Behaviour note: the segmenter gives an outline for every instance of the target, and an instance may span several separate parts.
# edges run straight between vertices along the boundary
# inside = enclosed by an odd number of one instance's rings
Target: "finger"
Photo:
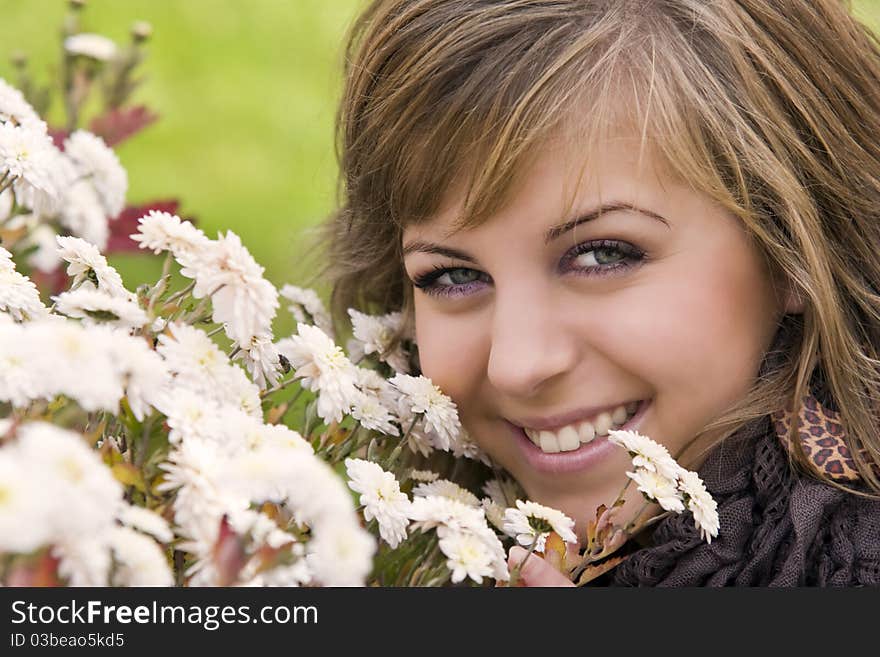
[[[534,554],[529,555],[526,550],[518,546],[513,546],[509,553],[508,564],[511,569],[522,563],[520,578],[521,585],[533,587],[551,587],[574,586],[571,581],[543,559]]]

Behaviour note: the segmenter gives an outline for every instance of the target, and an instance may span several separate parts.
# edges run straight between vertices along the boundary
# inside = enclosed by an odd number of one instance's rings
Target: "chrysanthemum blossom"
[[[100,61],[109,61],[116,57],[118,50],[117,46],[114,41],[102,35],[91,33],[79,33],[67,37],[64,41],[64,49],[70,55],[88,57]]]
[[[458,535],[469,535],[480,541],[491,558],[490,563],[492,577],[499,580],[508,578],[505,550],[495,533],[488,525],[482,508],[469,505],[448,497],[430,495],[425,497],[415,497],[410,508],[410,517],[413,522],[411,529],[424,531],[435,530],[440,541]],[[454,570],[456,558],[450,557],[454,561],[448,566]],[[454,551],[450,546],[450,552],[443,552],[449,556]]]
[[[276,346],[272,343],[272,334],[266,333],[253,336],[250,342],[245,345],[233,345],[239,349],[235,357],[242,360],[256,385],[262,389],[266,389],[276,384],[281,375],[281,367],[279,355]]]
[[[292,302],[288,309],[294,317],[298,323],[313,324],[332,337],[334,333],[331,318],[319,296],[314,290],[286,284],[280,289],[280,295]]]
[[[657,473],[663,477],[674,481],[679,475],[682,470],[681,466],[671,457],[666,447],[635,431],[629,430],[610,430],[609,435],[609,441],[625,448],[632,455],[633,468],[641,468]]]
[[[182,221],[179,216],[165,212],[152,210],[138,220],[138,232],[131,235],[131,239],[139,244],[140,248],[149,249],[155,254],[165,251],[170,251],[175,259],[184,267],[194,267],[197,261],[207,255],[212,242],[203,232],[188,221]]]
[[[4,79],[0,78],[0,123],[10,122],[15,125],[22,125],[45,132],[46,126],[37,113],[27,101],[21,91],[7,83]]]
[[[360,504],[364,506],[364,516],[368,521],[375,518],[379,525],[380,536],[394,549],[407,537],[408,515],[410,504],[408,497],[400,491],[399,483],[393,474],[382,469],[378,464],[361,459],[348,458],[344,461],[349,479],[348,485],[353,491],[361,493]]]
[[[41,214],[53,212],[57,206],[66,182],[59,178],[62,170],[59,165],[60,155],[50,139],[45,133],[30,126],[20,126],[8,122],[0,124],[0,178],[8,182],[13,181],[13,186],[18,202]]]
[[[116,518],[123,524],[152,536],[158,540],[167,543],[171,542],[174,538],[173,533],[166,520],[153,511],[145,508],[126,504],[122,508]]]
[[[479,499],[474,494],[455,483],[446,479],[438,479],[434,481],[422,483],[414,487],[412,495],[421,497],[430,496],[440,496],[449,498],[455,500],[472,507],[481,507]]]
[[[399,436],[400,432],[393,422],[398,419],[373,395],[360,391],[353,399],[351,411],[352,416],[365,428],[375,430],[387,435]]]
[[[356,385],[356,376],[355,367],[329,336],[317,327],[302,323],[297,326],[298,334],[277,342],[278,351],[287,358],[295,372],[295,377],[302,380],[303,387],[318,394],[317,414],[326,421],[341,421],[343,415],[349,413],[352,405],[357,401],[360,393]]]
[[[100,250],[106,249],[109,233],[108,217],[92,183],[84,179],[79,179],[71,184],[65,191],[59,211],[60,222],[74,236],[79,237],[93,244]]]
[[[72,283],[74,287],[86,283],[111,296],[134,300],[135,296],[124,287],[121,277],[115,269],[109,265],[106,259],[95,246],[79,238],[68,236],[57,236],[58,250],[60,257],[68,262],[67,274],[74,279]]]
[[[516,508],[509,508],[505,510],[504,532],[511,536],[514,536],[519,544],[529,548],[534,544],[537,551],[543,552],[550,531],[557,533],[565,542],[576,543],[577,538],[574,532],[574,521],[560,511],[529,501],[516,500]]]
[[[11,258],[11,254],[4,248],[0,246],[0,312],[8,313],[14,320],[19,322],[42,318],[48,314],[48,309],[43,305],[36,287],[30,279],[15,270],[15,264]]]
[[[468,577],[477,583],[482,583],[483,577],[491,577],[493,573],[492,561],[493,556],[484,542],[474,535],[466,533],[452,533],[440,539],[439,546],[441,550],[447,557],[447,566],[451,572],[451,582],[457,583]]]
[[[379,359],[387,363],[395,371],[399,373],[409,373],[408,355],[400,342],[391,350],[392,338],[399,329],[402,319],[402,315],[399,311],[380,316],[367,315],[349,307],[348,312],[351,319],[353,329],[354,341],[349,344],[349,351],[353,359],[359,360],[362,355],[376,354]]]
[[[627,476],[636,482],[638,488],[649,500],[657,502],[664,510],[671,511],[678,513],[684,511],[684,505],[681,494],[677,488],[675,479],[670,479],[655,471],[648,470],[644,468],[638,468],[633,472],[626,472]]]
[[[174,578],[163,551],[155,541],[127,527],[116,527],[108,530],[108,543],[113,553],[115,569],[112,582],[107,583],[113,586],[157,586],[168,587],[174,585]]]
[[[65,292],[52,298],[55,302],[56,311],[71,318],[83,319],[87,323],[106,323],[123,328],[140,328],[150,321],[145,311],[127,298],[115,297],[95,289],[82,287],[75,290]]]
[[[388,381],[405,395],[410,411],[415,414],[423,414],[427,427],[436,433],[438,441],[437,448],[444,450],[450,450],[461,429],[458,413],[454,403],[429,379],[423,376],[412,376],[404,374],[397,374]]]
[[[204,332],[191,326],[174,322],[167,327],[167,332],[160,335],[157,349],[165,360],[169,369],[175,376],[175,385],[192,391],[220,405],[230,405],[252,415],[261,415],[259,388],[251,381],[240,367],[231,363],[228,358]]]
[[[701,478],[695,473],[684,469],[680,474],[678,481],[678,489],[683,493],[688,509],[692,512],[697,529],[700,530],[703,539],[710,543],[712,539],[718,535],[720,524],[717,508],[717,504],[708,492]]]
[[[274,286],[263,277],[264,268],[257,263],[235,233],[229,231],[212,242],[203,250],[202,257],[181,269],[181,274],[195,280],[193,296],[200,299],[210,294],[213,310],[213,319],[216,323],[223,324],[226,334],[238,344],[249,344],[254,336],[271,333],[271,325],[279,305],[277,292]]]
[[[109,218],[115,217],[124,209],[126,196],[128,189],[128,178],[126,173],[114,151],[98,136],[83,130],[77,130],[68,137],[64,146],[64,153],[71,160],[79,177],[91,183],[95,190],[103,208]]]

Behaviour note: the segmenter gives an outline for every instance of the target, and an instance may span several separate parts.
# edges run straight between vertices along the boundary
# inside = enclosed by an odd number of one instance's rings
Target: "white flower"
[[[505,508],[496,503],[489,497],[481,499],[481,505],[488,521],[500,531],[504,531],[505,513]]]
[[[29,207],[39,214],[52,212],[60,199],[62,189],[66,186],[61,179],[60,154],[46,133],[28,126],[20,126],[8,122],[0,124],[0,179],[14,180],[14,189],[18,203]]]
[[[416,377],[404,374],[397,374],[388,381],[405,395],[410,411],[415,414],[423,414],[427,427],[436,434],[437,441],[436,448],[444,450],[450,450],[461,429],[456,407],[450,398],[443,394],[441,390],[427,378],[423,376]]]
[[[36,287],[30,279],[14,270],[15,265],[11,258],[11,254],[0,246],[0,311],[7,313],[18,322],[42,318],[48,314],[48,309],[43,305]]]
[[[320,298],[314,290],[286,284],[280,290],[280,295],[293,302],[288,308],[298,323],[313,324],[321,329],[328,335],[332,337],[334,333],[331,318]]]
[[[399,484],[393,474],[385,471],[378,464],[365,460],[347,458],[345,462],[350,488],[355,491],[361,493],[360,502],[364,507],[364,516],[368,521],[374,518],[378,521],[381,536],[392,548],[396,548],[400,542],[406,539],[409,520],[407,516],[410,505],[408,497],[400,491]]]
[[[63,261],[58,254],[57,249],[56,237],[57,233],[47,224],[35,222],[29,230],[29,234],[23,241],[23,246],[29,247],[33,249],[27,258],[27,262],[30,267],[44,273],[52,273],[56,271]]]
[[[28,324],[27,329],[15,334],[16,325],[0,325],[0,360],[6,367],[0,369],[0,394],[20,405],[23,399],[44,398],[48,400],[61,393],[75,400],[86,411],[106,410],[112,412],[118,411],[118,402],[123,393],[123,381],[104,342],[106,334],[98,327],[88,327],[50,315],[50,321],[35,321]]]
[[[89,33],[80,33],[67,37],[64,41],[64,49],[68,54],[88,57],[100,61],[108,61],[116,57],[117,51],[117,47],[114,41],[102,35]]]
[[[235,357],[242,359],[253,380],[260,388],[265,390],[270,386],[274,386],[281,374],[279,355],[277,349],[273,343],[271,334],[262,334],[253,337],[250,343],[239,349]]]
[[[113,524],[114,519],[122,503],[122,486],[116,481],[95,450],[89,448],[81,435],[44,422],[31,422],[19,427],[17,446],[29,470],[41,473],[41,477],[55,482],[64,488],[63,503],[58,505],[52,521],[58,536],[75,537],[80,535],[97,534]]]
[[[479,445],[473,440],[468,432],[462,427],[459,431],[458,437],[452,440],[451,451],[456,458],[467,458],[473,460],[477,460],[492,468],[492,463],[487,453],[479,447]]]
[[[59,255],[68,262],[67,275],[74,277],[73,286],[75,287],[87,281],[109,295],[134,300],[134,295],[125,288],[121,278],[117,271],[109,265],[106,259],[95,246],[79,238],[68,236],[58,236],[56,240],[59,247]]]
[[[483,541],[476,536],[468,533],[451,533],[438,541],[442,552],[448,557],[447,566],[452,572],[451,581],[455,583],[462,581],[466,576],[478,583],[482,583],[483,578],[493,576],[493,556]]]
[[[170,251],[178,262],[185,267],[192,267],[210,248],[212,242],[203,232],[188,221],[182,221],[178,216],[165,212],[152,210],[139,219],[138,232],[130,236],[132,240],[139,243],[140,248],[149,249],[155,254],[165,251]]]
[[[135,303],[125,298],[114,297],[97,290],[86,287],[82,287],[52,297],[56,304],[56,311],[72,318],[84,319],[88,323],[107,323],[124,328],[138,328],[144,326],[149,320],[147,314]]]
[[[181,270],[182,275],[195,279],[194,298],[201,298],[210,294],[213,308],[213,321],[224,325],[226,335],[239,344],[248,344],[254,336],[271,333],[271,324],[279,304],[275,287],[263,277],[264,268],[257,263],[235,233],[228,231],[226,235],[213,242],[203,250],[202,257]]]
[[[20,91],[7,83],[4,79],[0,78],[0,122],[13,122],[19,125],[25,125],[31,128],[41,129],[45,133],[46,127],[39,116]]]
[[[66,585],[75,587],[90,586],[107,586],[111,563],[111,552],[108,548],[106,533],[95,535],[83,535],[64,539],[54,544],[52,555],[60,560],[58,570],[60,575],[66,579]]]
[[[230,363],[228,358],[204,332],[186,324],[171,323],[168,327],[168,333],[159,334],[157,350],[164,357],[170,371],[175,374],[175,386],[186,388],[221,405],[229,404],[252,415],[261,415],[259,389],[248,378],[242,369]]]
[[[424,497],[427,496],[440,496],[455,500],[472,507],[481,507],[479,499],[469,491],[463,488],[454,482],[444,479],[438,479],[438,480],[417,485],[412,491],[414,496]]]
[[[172,532],[166,520],[154,512],[142,507],[133,506],[125,504],[116,518],[123,524],[148,534],[163,542],[168,543],[172,541],[174,537]]]
[[[712,538],[718,535],[720,524],[717,508],[717,504],[706,489],[701,479],[696,473],[683,469],[679,475],[678,488],[684,494],[688,508],[693,514],[696,526],[700,531],[703,539],[710,543]]]
[[[557,533],[565,542],[576,543],[578,539],[574,533],[574,521],[560,511],[529,501],[516,500],[516,509],[510,508],[505,510],[504,532],[516,538],[517,542],[529,548],[534,542],[536,551],[543,552],[545,547],[547,537],[551,531]]]
[[[71,160],[78,175],[92,184],[108,217],[115,217],[124,209],[128,183],[127,174],[113,150],[98,136],[83,130],[77,130],[65,140],[64,153]]]
[[[0,193],[0,224],[8,220],[13,210],[15,200],[11,189],[6,189]]]
[[[626,430],[610,430],[609,435],[609,441],[625,448],[632,455],[633,468],[643,468],[652,472],[656,472],[663,477],[675,481],[682,469],[672,457],[664,446],[641,434],[636,431]]]
[[[295,371],[295,377],[301,379],[304,388],[318,393],[317,414],[326,421],[341,421],[343,415],[349,413],[352,405],[358,398],[359,391],[356,386],[356,375],[354,366],[329,336],[317,327],[302,323],[297,326],[298,334],[277,342],[278,351],[286,357]]]
[[[410,472],[410,478],[415,481],[426,482],[430,482],[435,481],[439,478],[439,474],[435,472],[426,470],[419,470],[415,469]]]
[[[636,482],[638,489],[649,499],[656,502],[665,510],[680,513],[685,509],[680,493],[676,487],[676,480],[672,480],[659,473],[642,468],[638,468],[633,472],[627,472],[626,475]]]
[[[351,319],[356,346],[366,355],[374,353],[383,361],[387,363],[398,373],[409,373],[408,355],[399,342],[394,349],[389,351],[394,333],[399,327],[402,320],[401,312],[394,312],[381,316],[370,316],[349,307],[348,312]],[[352,352],[352,344],[348,350]],[[353,352],[352,358],[357,358]]]
[[[309,542],[307,560],[316,580],[327,586],[362,586],[373,567],[372,559],[376,548],[375,539],[368,533],[348,523],[328,523],[327,527],[322,527],[314,539]]]
[[[107,352],[112,359],[115,370],[122,380],[126,397],[131,410],[137,421],[142,421],[152,407],[157,407],[159,400],[164,397],[171,383],[171,377],[164,361],[157,352],[150,348],[146,338],[134,336],[129,336],[125,331],[117,330],[111,332],[105,343]]]
[[[496,579],[506,579],[508,576],[505,551],[494,531],[486,523],[486,518],[482,508],[472,506],[447,497],[433,496],[415,497],[410,508],[410,517],[414,522],[411,529],[425,531],[436,528],[438,539],[443,540],[452,536],[463,534],[475,537],[483,544],[484,548],[491,557],[490,563],[491,567],[491,575]],[[455,558],[449,568],[454,568]],[[448,552],[443,551],[449,556],[452,551]]]
[[[517,486],[513,480],[503,477],[489,480],[485,482],[482,488],[483,492],[490,497],[493,502],[503,508],[511,506],[518,497]]]
[[[53,537],[53,527],[50,520],[59,486],[53,486],[47,488],[41,478],[33,475],[38,474],[28,467],[28,463],[19,457],[18,449],[8,448],[0,449],[0,553],[29,553],[48,543]]]
[[[392,423],[398,419],[378,400],[377,396],[359,391],[352,400],[351,414],[361,425],[369,429],[378,431],[387,435],[396,436],[400,435],[398,428]]]
[[[87,180],[79,179],[66,189],[59,211],[61,224],[69,230],[71,234],[93,244],[100,250],[106,248],[109,235],[108,217],[93,185]]]
[[[166,558],[159,546],[152,540],[141,534],[125,527],[115,527],[108,531],[108,542],[113,552],[116,569],[112,584],[114,586],[172,586],[174,582],[173,577]]]
[[[446,496],[427,496],[425,497],[414,497],[411,504],[409,516],[415,523],[412,528],[424,531],[441,527],[446,527],[454,531],[473,531],[481,526],[485,527],[485,517],[481,508],[477,508]]]

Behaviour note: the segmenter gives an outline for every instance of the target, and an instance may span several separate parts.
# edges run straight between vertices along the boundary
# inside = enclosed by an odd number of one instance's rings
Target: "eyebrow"
[[[670,224],[664,217],[656,213],[629,203],[615,202],[602,205],[560,225],[552,227],[545,233],[544,244],[548,245],[553,241],[581,224],[592,221],[607,213],[619,211],[627,211],[637,213],[661,222],[669,228]],[[417,240],[410,243],[403,248],[402,257],[414,252],[419,252],[445,256],[476,264],[476,260],[471,256],[460,250],[421,240]]]
[[[548,230],[545,235],[544,242],[547,245],[562,235],[570,231],[580,224],[594,220],[606,213],[618,211],[627,211],[641,214],[650,218],[661,222],[669,228],[670,224],[665,218],[658,214],[649,210],[644,209],[629,203],[625,203],[615,202],[616,203],[605,204],[599,207],[589,211],[572,220]]]

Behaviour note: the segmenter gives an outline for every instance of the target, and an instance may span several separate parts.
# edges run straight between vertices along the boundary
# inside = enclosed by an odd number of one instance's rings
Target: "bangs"
[[[502,208],[540,152],[549,145],[563,157],[574,156],[583,174],[602,165],[589,160],[597,145],[614,135],[626,134],[640,138],[640,162],[649,152],[663,162],[664,172],[686,180],[731,207],[732,201],[721,181],[713,175],[713,154],[700,131],[700,102],[686,102],[696,89],[688,89],[681,61],[694,57],[686,43],[658,45],[676,39],[676,30],[661,31],[662,19],[654,21],[642,14],[627,21],[620,15],[630,3],[624,2],[600,12],[593,3],[594,16],[582,16],[577,20],[530,20],[525,27],[525,16],[501,22],[509,31],[457,38],[455,25],[445,39],[421,53],[426,68],[422,84],[409,86],[411,97],[398,100],[423,111],[400,112],[396,125],[385,133],[395,144],[382,150],[395,153],[388,162],[388,214],[399,228],[429,220],[453,194],[460,210],[456,229],[476,227]],[[452,43],[461,48],[454,56],[448,51]],[[465,19],[457,28],[466,31]]]

